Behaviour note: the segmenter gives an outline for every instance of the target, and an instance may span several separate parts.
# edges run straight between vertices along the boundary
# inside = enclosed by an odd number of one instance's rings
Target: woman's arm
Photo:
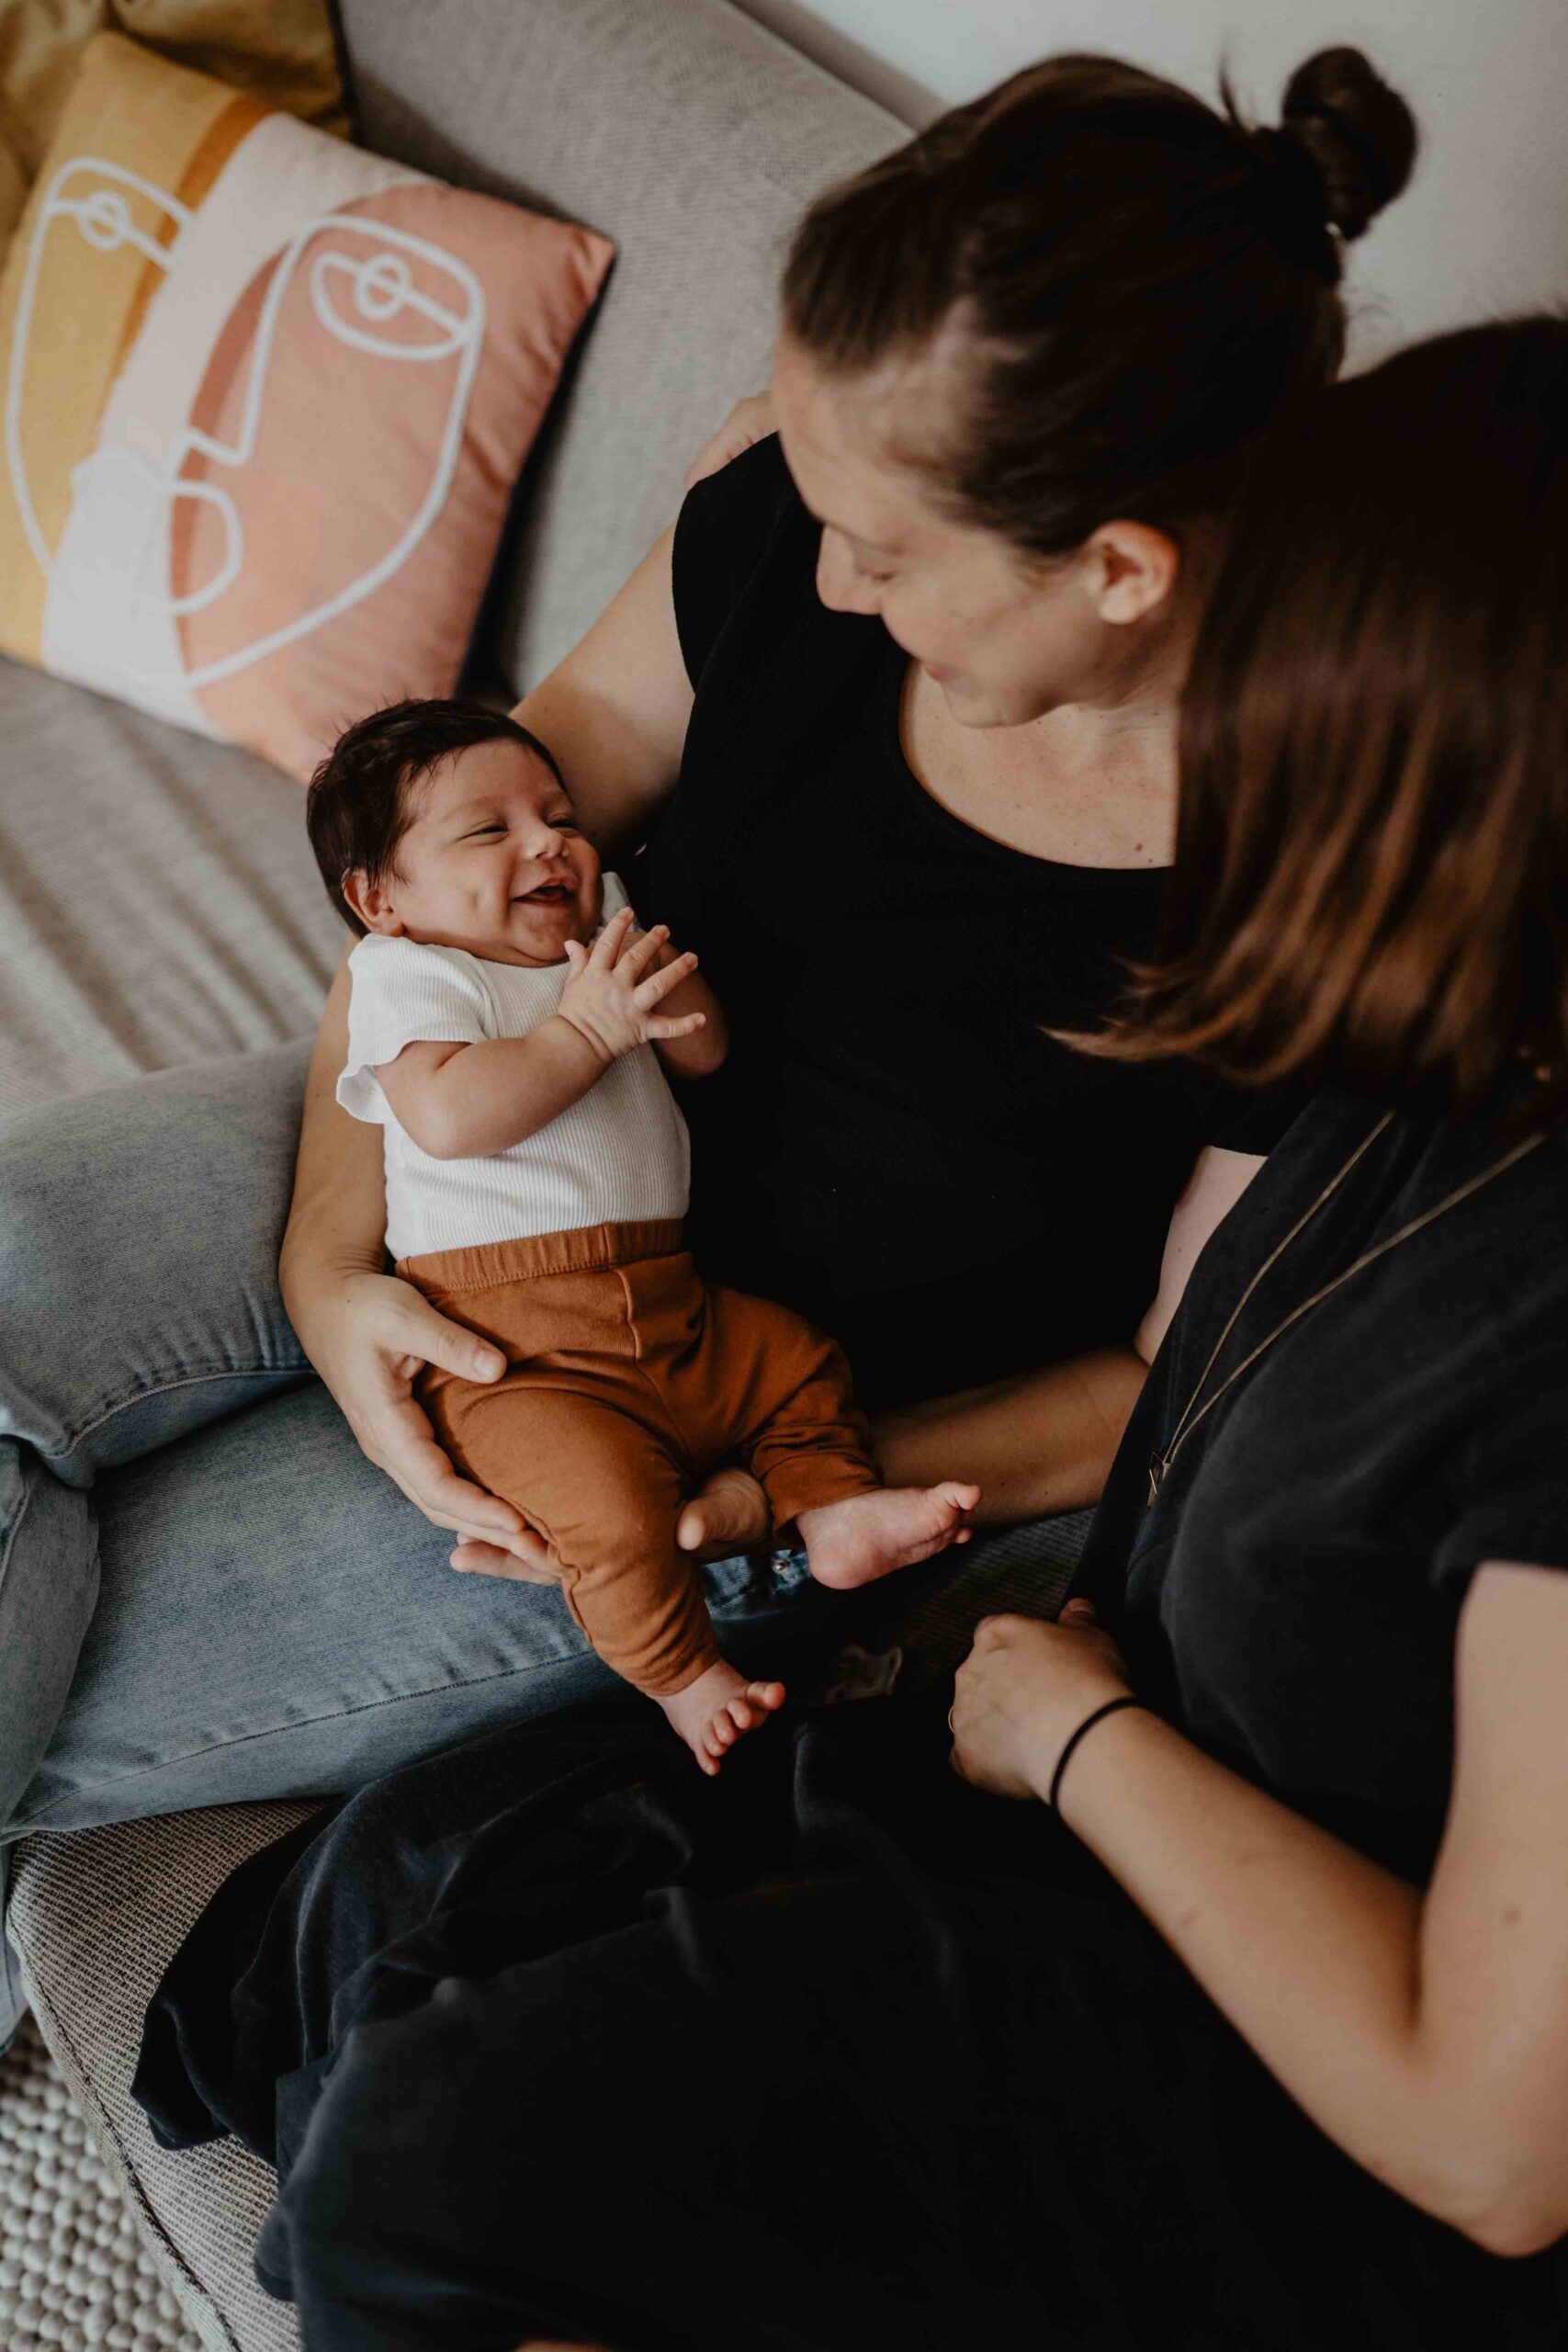
[[[678,779],[694,697],[679,640],[672,594],[673,526],[665,532],[581,640],[516,707],[513,716],[545,742],[557,759],[583,831],[603,853],[639,841]]]
[[[1064,1819],[1115,1875],[1269,2068],[1319,2127],[1373,2176],[1495,2253],[1519,2256],[1545,2247],[1568,2229],[1568,1746],[1562,1688],[1568,1650],[1568,1576],[1495,1563],[1477,1572],[1460,1620],[1456,1672],[1456,1760],[1449,1819],[1435,1873],[1426,1896],[1217,1763],[1150,1713],[1128,1709],[1095,1726],[1070,1759],[1059,1794]],[[1122,1661],[1084,1603],[1071,1603],[1057,1627],[1009,1617],[986,1621],[958,1680],[954,1762],[964,1776],[1002,1793],[1043,1795],[1068,1735],[1100,1703],[1127,1688]]]
[[[1046,1515],[1088,1508],[1097,1501],[1148,1367],[1134,1347],[1109,1348],[994,1384],[935,1399],[876,1419],[872,1430],[878,1467],[888,1487],[925,1487],[959,1476],[982,1487],[982,1499],[973,1515],[976,1527],[1002,1527]]]
[[[937,1399],[882,1418],[874,1429],[879,1464],[888,1485],[927,1486],[955,1476],[975,1479],[984,1489],[976,1524],[998,1526],[1087,1507],[1097,1501],[1148,1368],[1179,1304],[1190,1270],[1207,1239],[1264,1162],[1259,1157],[1208,1147],[1201,1153],[1171,1218],[1157,1294],[1131,1345],[1105,1349],[1000,1382]]]

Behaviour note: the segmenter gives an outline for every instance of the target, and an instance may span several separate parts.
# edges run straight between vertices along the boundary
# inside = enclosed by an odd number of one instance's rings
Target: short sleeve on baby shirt
[[[350,956],[349,1055],[335,1089],[337,1102],[355,1118],[384,1125],[391,1114],[375,1070],[396,1057],[407,1044],[418,1040],[477,1043],[497,1034],[489,991],[473,958],[461,951],[374,934],[361,941]]]

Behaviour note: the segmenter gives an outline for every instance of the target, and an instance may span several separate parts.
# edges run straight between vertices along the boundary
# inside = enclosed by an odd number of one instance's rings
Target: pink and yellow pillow
[[[0,459],[0,649],[206,733],[251,745],[303,778],[346,721],[395,695],[449,693],[456,682],[517,474],[614,253],[609,241],[367,155],[108,33],[91,42],[0,277],[4,431]]]

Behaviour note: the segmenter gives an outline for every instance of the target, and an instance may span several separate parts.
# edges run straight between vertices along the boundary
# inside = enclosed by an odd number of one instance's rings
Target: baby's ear
[[[343,876],[342,888],[345,901],[369,932],[389,935],[400,935],[404,926],[392,910],[389,897],[383,885],[370,882],[365,869],[351,869]]]

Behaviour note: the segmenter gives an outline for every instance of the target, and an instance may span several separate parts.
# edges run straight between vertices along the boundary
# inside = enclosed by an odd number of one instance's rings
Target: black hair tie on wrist
[[[1141,1702],[1133,1694],[1125,1694],[1109,1701],[1092,1712],[1078,1725],[1066,1741],[1059,1756],[1051,1781],[1047,1800],[1048,1807],[1057,1810],[1059,1791],[1066,1766],[1080,1743],[1092,1728],[1112,1713],[1127,1708],[1139,1706]]]

